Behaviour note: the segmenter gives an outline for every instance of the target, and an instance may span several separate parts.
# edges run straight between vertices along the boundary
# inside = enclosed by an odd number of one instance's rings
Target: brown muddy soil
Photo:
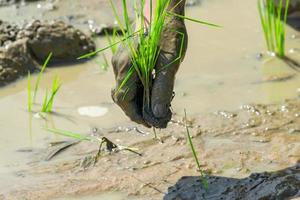
[[[79,30],[70,25],[68,25],[61,21],[43,22],[36,20],[20,26],[4,22],[0,20],[0,86],[7,84],[25,75],[29,72],[33,72],[38,70],[43,62],[51,52],[54,53],[50,63],[67,62],[75,62],[77,57],[91,52],[95,50],[95,44],[92,39]]]
[[[180,178],[184,176],[199,175],[190,149],[186,140],[186,133],[183,120],[178,114],[167,129],[157,132],[162,142],[153,139],[153,133],[149,130],[144,132],[142,127],[133,128],[127,127],[118,127],[98,133],[94,130],[94,135],[101,137],[105,136],[115,143],[121,145],[136,148],[141,155],[126,151],[106,152],[102,154],[95,166],[87,165],[89,156],[94,156],[98,149],[98,143],[82,142],[62,152],[58,156],[47,162],[43,161],[49,150],[42,153],[28,153],[33,156],[35,161],[30,163],[28,167],[16,173],[18,177],[18,184],[3,194],[5,199],[50,199],[62,196],[90,195],[108,191],[121,191],[145,199],[175,199],[201,199],[202,195],[212,199],[288,199],[292,197],[299,197],[300,183],[299,175],[300,146],[300,99],[286,101],[279,105],[245,105],[235,112],[221,111],[213,114],[187,119],[193,138],[193,142],[197,149],[202,168],[208,176],[209,188],[206,192],[196,177]],[[269,171],[279,171],[276,173],[258,173],[266,171],[266,165]],[[213,198],[212,194],[215,190],[217,197]],[[178,180],[180,180],[176,186],[172,187]],[[250,175],[254,170],[257,174]]]

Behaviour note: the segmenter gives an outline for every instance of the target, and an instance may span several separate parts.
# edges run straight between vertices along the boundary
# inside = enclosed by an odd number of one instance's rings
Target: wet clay
[[[221,111],[207,115],[188,118],[187,122],[201,163],[201,169],[206,173],[209,187],[208,191],[203,190],[194,159],[186,139],[185,120],[184,122],[179,114],[175,116],[168,128],[157,133],[163,143],[153,139],[150,130],[141,131],[143,127],[118,127],[110,129],[102,130],[100,135],[119,145],[135,148],[141,155],[126,151],[108,152],[103,151],[95,166],[82,168],[82,163],[86,162],[88,156],[95,156],[99,147],[99,143],[82,142],[61,153],[48,162],[44,161],[45,155],[49,155],[49,151],[28,152],[27,154],[32,160],[27,167],[15,173],[19,184],[1,192],[6,199],[51,199],[66,195],[75,196],[79,194],[92,194],[114,190],[126,191],[128,194],[147,199],[184,199],[188,200],[201,199],[203,195],[209,199],[267,199],[287,199],[299,195],[299,183],[300,119],[300,99],[287,101],[282,104],[273,105],[251,104],[245,105],[235,112]],[[267,167],[270,173],[264,173]]]

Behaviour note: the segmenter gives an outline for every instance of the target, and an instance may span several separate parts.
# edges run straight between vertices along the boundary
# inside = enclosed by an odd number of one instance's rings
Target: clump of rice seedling
[[[139,0],[139,6],[136,0],[135,3],[135,13],[137,20],[137,30],[132,28],[129,18],[127,0],[122,0],[123,14],[123,19],[117,13],[116,7],[112,1],[110,0],[112,9],[123,36],[121,40],[115,43],[111,42],[109,46],[83,56],[79,57],[79,59],[88,58],[100,52],[110,48],[114,53],[116,50],[115,45],[122,43],[128,50],[131,57],[132,66],[131,67],[123,81],[117,89],[116,92],[117,94],[125,85],[134,72],[136,72],[143,86],[144,90],[143,101],[144,107],[148,108],[150,105],[150,92],[152,87],[152,83],[154,70],[160,51],[159,45],[165,22],[168,16],[171,15],[203,24],[219,27],[220,26],[209,23],[182,16],[168,11],[171,0],[157,0],[154,14],[152,17],[152,1],[150,1],[150,20],[149,24],[145,24],[144,12],[145,0]],[[182,42],[181,49],[183,49],[184,34],[174,30],[175,31],[182,35]],[[135,44],[134,40],[138,42],[138,48],[135,48]],[[170,63],[172,63],[181,58],[181,54],[178,58]],[[169,63],[166,67],[170,65]]]
[[[60,85],[58,76],[56,76],[53,82],[52,87],[52,88],[49,98],[48,97],[48,90],[46,90],[46,92],[42,106],[41,112],[48,113],[52,112],[52,110],[54,99],[57,93],[60,88],[61,84]]]
[[[258,0],[258,8],[261,22],[264,33],[264,35],[266,42],[268,51],[277,56],[281,58],[285,57],[285,27],[286,23],[289,4],[289,0],[285,0],[285,9],[283,12],[283,0],[280,0],[278,6],[275,6],[274,0]]]
[[[28,74],[28,81],[27,85],[28,101],[28,111],[31,112],[32,110],[32,106],[35,102],[37,94],[40,84],[41,79],[46,68],[52,56],[52,53],[50,53],[46,59],[43,65],[35,83],[34,91],[32,93],[31,82],[31,76],[29,71]],[[52,109],[55,96],[60,88],[61,84],[59,82],[59,78],[56,76],[53,82],[51,92],[48,99],[48,92],[46,89],[46,95],[45,95],[41,110],[41,112],[47,113],[52,112]]]
[[[189,145],[190,147],[194,158],[199,171],[200,171],[200,180],[201,180],[203,185],[205,189],[208,189],[208,184],[207,182],[205,173],[202,171],[201,167],[197,154],[196,150],[192,141],[192,138],[190,134],[189,128],[187,122],[187,117],[186,110],[184,110],[185,116],[185,126],[187,135],[187,139],[189,143]]]

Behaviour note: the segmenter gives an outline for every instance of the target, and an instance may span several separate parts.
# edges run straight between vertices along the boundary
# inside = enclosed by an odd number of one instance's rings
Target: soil
[[[154,139],[150,130],[144,133],[142,126],[134,129],[118,127],[93,134],[100,137],[105,136],[115,143],[121,145],[136,148],[140,155],[127,151],[103,152],[95,166],[91,165],[83,165],[89,157],[95,156],[98,149],[98,143],[82,142],[61,153],[50,161],[46,162],[42,161],[52,148],[41,153],[29,153],[34,160],[23,170],[16,172],[18,179],[18,185],[3,193],[6,199],[50,199],[64,195],[88,195],[99,192],[116,190],[125,191],[130,195],[141,197],[147,199],[183,199],[188,200],[205,198],[212,199],[287,199],[294,197],[300,197],[300,174],[299,170],[300,150],[300,99],[287,101],[280,105],[245,105],[239,110],[235,112],[222,112],[188,119],[188,123],[201,163],[201,167],[207,175],[209,186],[207,191],[202,187],[195,162],[186,139],[185,123],[180,116],[176,117],[167,129],[159,131],[158,135],[162,142]],[[274,173],[265,173],[266,166]],[[187,174],[195,177],[181,177]],[[35,184],[27,184],[30,179]]]

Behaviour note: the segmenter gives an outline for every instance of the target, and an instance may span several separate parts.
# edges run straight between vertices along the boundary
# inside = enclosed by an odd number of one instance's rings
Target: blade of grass
[[[275,5],[274,0],[258,0],[258,8],[260,19],[264,34],[265,39],[267,46],[268,51],[273,53],[277,56],[281,58],[285,57],[285,27],[286,23],[289,4],[289,0],[285,1],[285,9],[283,13],[283,0],[280,0],[278,6]]]
[[[208,22],[195,19],[181,15],[177,14],[173,12],[168,12],[168,14],[174,16],[178,17],[182,19],[188,20],[196,23],[203,24],[209,26],[220,28],[222,27],[222,26],[212,23]]]
[[[29,70],[28,73],[28,79],[27,88],[28,102],[28,111],[31,112],[32,110],[32,99],[31,84],[31,76]]]
[[[48,64],[52,56],[52,52],[50,53],[49,54],[44,63],[38,76],[37,79],[34,90],[33,99],[33,104],[35,101],[36,97],[40,82],[41,79],[44,71]]]
[[[46,112],[46,108],[48,100],[48,91],[46,88],[46,91],[44,99],[42,106],[42,107],[41,111],[44,112]]]
[[[205,189],[208,189],[208,182],[207,182],[205,173],[202,171],[200,163],[198,158],[197,153],[194,146],[187,123],[187,117],[186,110],[184,110],[185,118],[185,126],[187,135],[187,139],[189,143],[191,150],[197,166],[199,171],[200,171],[200,180],[201,180],[203,185]]]
[[[105,54],[103,52],[102,57],[104,62],[102,66],[102,70],[107,71],[108,67],[109,67],[109,63]]]
[[[46,130],[59,135],[72,138],[77,139],[82,141],[86,140],[84,141],[93,141],[93,138],[88,136],[83,135],[78,133],[75,133],[68,131],[58,129],[46,128]]]
[[[61,86],[60,82],[59,84],[59,80],[58,76],[56,76],[53,82],[52,90],[50,98],[46,106],[46,112],[48,112],[48,113],[52,111],[52,110],[54,99],[57,93]]]

